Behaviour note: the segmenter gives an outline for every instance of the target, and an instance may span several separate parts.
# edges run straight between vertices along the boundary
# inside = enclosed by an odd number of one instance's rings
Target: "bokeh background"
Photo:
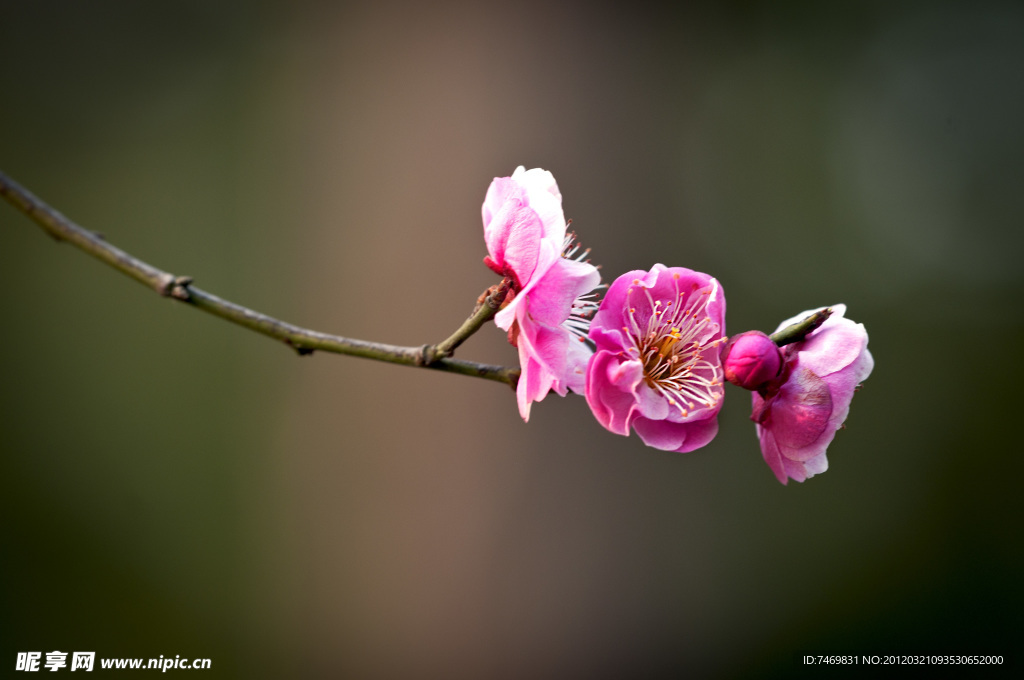
[[[829,452],[830,471],[803,484],[780,485],[761,459],[745,393],[729,387],[718,439],[698,453],[668,454],[601,430],[581,397],[548,398],[522,423],[512,393],[499,384],[320,353],[302,358],[275,342],[163,298],[45,234],[11,206],[0,205],[1,666],[11,669],[17,651],[96,651],[99,657],[210,657],[210,677],[521,678],[808,675],[796,662],[802,653],[1020,654],[1022,634],[1021,408],[1024,253],[1024,7],[1019,3],[863,3],[840,11],[829,3],[727,3],[666,9],[643,3],[0,2],[0,168],[71,218],[128,251],[229,299],[310,328],[409,346],[440,340],[459,324],[494,277],[485,267],[479,208],[489,182],[522,164],[554,172],[568,215],[606,277],[659,262],[710,272],[725,286],[729,330],[766,329],[807,308],[845,301],[850,317],[866,324],[877,364]],[[459,350],[463,358],[509,364],[517,358],[500,333],[488,327]]]

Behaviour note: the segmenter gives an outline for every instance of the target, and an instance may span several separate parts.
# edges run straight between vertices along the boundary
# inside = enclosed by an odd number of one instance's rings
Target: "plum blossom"
[[[719,355],[725,332],[725,297],[717,281],[709,275],[683,268],[669,268],[657,263],[648,273],[641,270],[624,273],[610,286],[593,320],[589,335],[597,348],[587,370],[586,398],[596,418],[608,431],[628,437],[631,426],[646,445],[663,450],[688,452],[708,444],[718,432],[717,417],[724,393]]]
[[[570,390],[582,394],[585,383],[585,367],[592,352],[584,341],[589,325],[588,317],[598,306],[589,296],[601,281],[597,268],[586,261],[587,251],[580,251],[571,234],[567,236],[560,191],[551,173],[541,169],[526,170],[520,165],[510,177],[495,178],[488,189],[482,208],[485,240],[489,254],[483,261],[494,271],[512,282],[503,308],[495,316],[495,324],[508,332],[509,341],[519,350],[521,373],[517,388],[517,398],[521,418],[528,420],[532,402],[542,400],[551,389],[563,397]]]
[[[751,419],[755,421],[763,457],[782,485],[792,479],[799,482],[828,470],[826,449],[848,416],[851,401],[858,384],[867,378],[873,369],[874,360],[867,348],[868,336],[864,326],[844,317],[846,306],[841,304],[832,307],[833,313],[822,325],[801,340],[783,347],[783,366],[779,376],[753,393],[753,412]],[[778,331],[820,310],[810,310],[780,324]]]

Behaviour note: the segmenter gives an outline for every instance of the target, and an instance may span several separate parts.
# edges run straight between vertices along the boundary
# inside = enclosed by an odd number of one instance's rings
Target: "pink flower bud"
[[[782,365],[781,353],[775,344],[765,333],[758,331],[749,331],[733,337],[725,347],[722,356],[724,375],[729,382],[749,390],[755,390],[777,376]]]

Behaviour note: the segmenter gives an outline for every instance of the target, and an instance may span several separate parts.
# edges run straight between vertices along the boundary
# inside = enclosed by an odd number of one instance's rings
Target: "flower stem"
[[[832,308],[826,308],[813,313],[797,323],[792,324],[769,336],[770,339],[779,347],[802,340],[809,334],[815,330],[830,317],[833,312]]]
[[[284,342],[303,356],[317,350],[355,356],[409,366],[416,366],[487,379],[516,386],[520,373],[518,368],[489,365],[450,358],[451,351],[495,314],[495,309],[486,303],[450,338],[435,346],[433,360],[426,362],[424,348],[398,346],[342,337],[299,327],[236,304],[193,286],[191,278],[171,274],[140,260],[110,244],[100,235],[82,228],[42,201],[0,171],[0,195],[41,227],[56,240],[68,242],[166,297],[185,303],[243,327]]]

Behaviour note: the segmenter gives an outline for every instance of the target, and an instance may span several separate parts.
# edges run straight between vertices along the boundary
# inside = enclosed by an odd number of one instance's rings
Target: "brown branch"
[[[299,327],[220,298],[193,285],[189,277],[177,276],[159,269],[113,246],[98,234],[82,228],[52,208],[0,171],[0,195],[34,221],[56,240],[68,242],[159,293],[251,330],[282,341],[302,355],[318,350],[410,366],[422,367],[492,380],[516,386],[521,371],[517,368],[488,365],[450,358],[450,354],[458,344],[493,316],[494,310],[490,308],[490,315],[477,313],[453,336],[438,346],[404,347],[342,337]],[[431,360],[426,362],[428,348]]]

